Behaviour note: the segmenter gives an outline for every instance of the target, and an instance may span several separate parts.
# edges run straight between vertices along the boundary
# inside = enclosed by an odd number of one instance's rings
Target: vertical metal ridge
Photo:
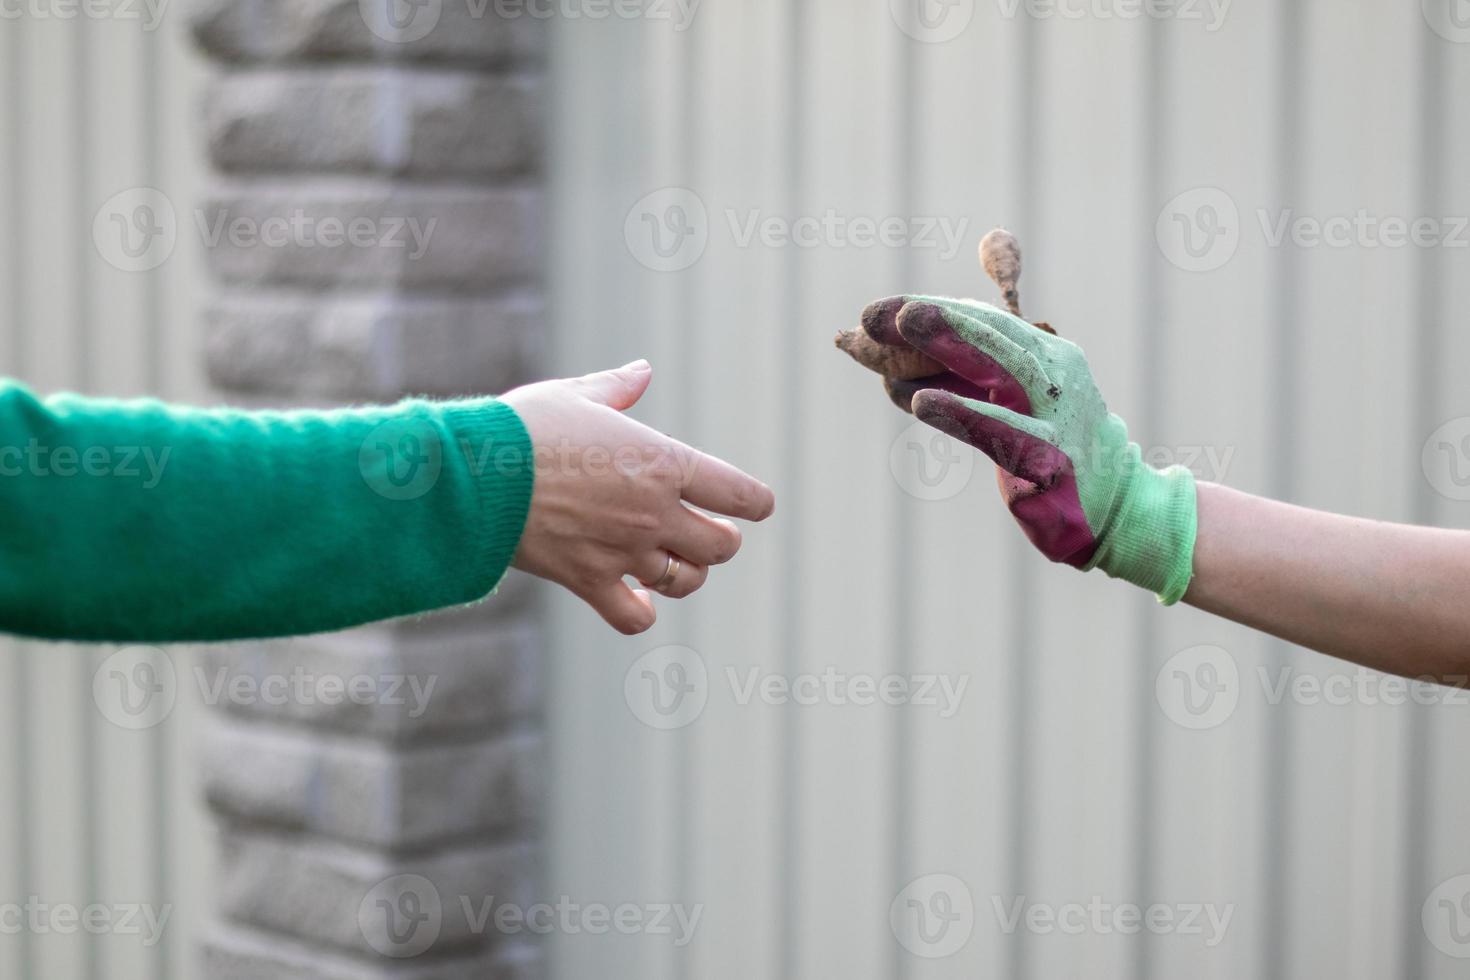
[[[1402,928],[1401,977],[1412,980],[1425,976],[1425,950],[1418,898],[1426,895],[1433,876],[1429,861],[1434,795],[1431,774],[1434,770],[1435,757],[1428,706],[1411,704],[1402,762],[1406,770],[1403,820],[1404,834],[1401,890],[1405,920]],[[1415,282],[1409,314],[1417,329],[1415,376],[1421,382],[1414,420],[1420,438],[1435,429],[1442,399],[1440,362],[1444,348],[1445,280],[1441,255],[1431,250],[1420,255],[1415,264]],[[1445,43],[1425,24],[1420,30],[1420,58],[1418,138],[1418,214],[1442,215],[1446,184],[1444,129],[1447,118],[1444,96],[1446,77]],[[1413,523],[1432,526],[1438,514],[1435,492],[1426,480],[1420,480],[1411,506]]]
[[[1262,834],[1263,906],[1260,922],[1262,935],[1260,976],[1285,980],[1286,937],[1290,931],[1291,903],[1287,900],[1288,864],[1292,854],[1289,837],[1293,809],[1290,798],[1295,746],[1293,719],[1288,711],[1269,712],[1263,744],[1268,747],[1265,760],[1262,826],[1275,832]],[[1280,420],[1269,455],[1270,495],[1288,502],[1294,497],[1298,482],[1297,382],[1301,340],[1298,294],[1299,263],[1293,248],[1282,249],[1270,289],[1276,346],[1274,358],[1264,368],[1268,382],[1268,417]],[[1303,7],[1297,2],[1280,3],[1276,75],[1279,88],[1275,126],[1277,185],[1283,206],[1292,206],[1300,190],[1300,155],[1297,148],[1302,137],[1302,73]],[[1284,667],[1291,656],[1290,643],[1272,639],[1266,646],[1267,656]]]
[[[887,590],[893,610],[890,642],[894,657],[893,672],[905,676],[911,675],[911,648],[914,620],[911,610],[916,599],[912,576],[903,571],[914,568],[917,559],[912,502],[902,494],[893,494],[892,559],[888,566],[889,585]],[[912,868],[911,821],[915,781],[915,742],[910,711],[892,711],[893,735],[891,748],[890,885],[901,888]],[[912,219],[915,211],[913,188],[916,177],[912,163],[917,154],[909,150],[917,145],[918,130],[913,111],[899,111],[895,131],[897,139],[890,141],[897,154],[898,192],[894,197],[899,213]],[[898,49],[897,80],[899,107],[918,106],[915,52],[919,42],[909,40],[900,30],[891,32]],[[900,282],[912,283],[917,268],[911,249],[898,251],[897,266]],[[898,980],[908,975],[909,961],[899,943],[890,943],[892,975]]]
[[[1151,902],[1157,874],[1153,845],[1157,820],[1158,790],[1157,713],[1146,703],[1136,706],[1134,762],[1137,767],[1135,807],[1134,872],[1135,900],[1141,903]],[[1167,360],[1160,351],[1168,338],[1161,322],[1164,300],[1157,253],[1152,235],[1146,232],[1140,237],[1138,287],[1143,335],[1140,346],[1142,393],[1140,404],[1146,424],[1155,427],[1163,416],[1164,396],[1159,386],[1148,381],[1166,376],[1161,367]],[[1144,125],[1139,194],[1148,214],[1161,189],[1169,143],[1164,122],[1165,104],[1162,96],[1165,74],[1161,28],[1156,18],[1145,18],[1145,60],[1143,82]],[[1134,602],[1138,648],[1135,665],[1141,693],[1151,690],[1154,672],[1153,653],[1159,639],[1158,619]],[[1133,945],[1135,977],[1146,980],[1154,974],[1153,947],[1146,934],[1140,934]]]
[[[784,872],[778,914],[782,980],[798,980],[796,934],[800,884],[797,859],[798,788],[800,784],[802,753],[794,712],[781,712],[782,773],[781,866]],[[804,184],[802,139],[805,115],[803,100],[809,96],[803,54],[808,3],[798,2],[788,4],[787,47],[788,72],[793,95],[786,124],[788,205],[796,204]],[[792,501],[792,525],[800,526],[802,510],[800,473],[804,441],[803,415],[800,394],[800,373],[796,357],[781,360],[781,390],[789,422],[781,466],[787,498]],[[780,614],[781,655],[786,676],[794,676],[798,666],[801,617],[796,585],[802,581],[802,550],[789,536],[785,538],[785,577],[772,581]],[[780,282],[781,305],[795,312],[801,297],[800,272],[805,263],[799,253],[786,266]]]
[[[1035,615],[1034,585],[1036,574],[1030,544],[1017,534],[1008,540],[1006,558],[1017,574],[1013,575],[1007,641],[1013,666],[1011,706],[1012,710],[1010,849],[1007,873],[1012,895],[1022,895],[1032,863],[1032,779],[1034,735],[1028,701],[1034,696],[1033,662],[1037,646],[1026,625]],[[1017,190],[1018,233],[1023,241],[1033,237],[1040,209],[1035,169],[1039,162],[1037,120],[1040,107],[1040,47],[1035,17],[1019,18],[1019,130],[1016,135],[1020,172]],[[1007,969],[1003,973],[1011,980],[1025,980],[1031,975],[1026,932],[1019,930],[1011,936]]]
[[[13,797],[16,834],[14,858],[15,874],[22,894],[29,894],[35,876],[31,850],[31,804],[38,799],[39,781],[32,758],[29,644],[11,639],[6,644],[13,662],[12,744],[17,757],[19,789]],[[13,332],[12,342],[14,376],[24,380],[29,359],[27,322],[30,314],[30,298],[21,258],[28,251],[22,247],[28,214],[26,188],[27,168],[24,151],[24,112],[14,111],[8,115],[9,127],[5,142],[12,220],[10,229],[12,262],[8,271]],[[8,88],[13,106],[26,106],[29,86],[22,60],[22,21],[3,32]],[[22,978],[35,977],[35,945],[30,930],[22,930],[15,936]]]
[[[144,52],[140,67],[144,97],[138,109],[142,141],[142,181],[148,185],[163,190],[159,185],[164,182],[159,161],[159,148],[162,138],[159,107],[165,90],[161,76],[163,57],[161,35],[156,31],[141,31],[140,43]],[[164,302],[162,296],[162,277],[168,264],[147,273],[144,280],[145,309],[143,318],[145,382],[150,393],[171,394],[167,389],[175,382],[165,372]],[[191,211],[193,202],[181,202],[186,212]]]
[[[94,304],[91,296],[95,283],[88,209],[92,152],[90,108],[90,44],[92,23],[85,17],[72,21],[71,70],[73,78],[72,131],[74,158],[72,176],[72,244],[76,293],[73,327],[73,385],[79,390],[96,396],[92,345]],[[83,804],[83,837],[81,844],[83,871],[83,890],[89,904],[100,902],[98,861],[101,853],[99,768],[97,756],[102,744],[97,715],[89,686],[85,685],[77,693],[82,700],[80,742],[82,750],[78,764]],[[89,932],[81,937],[85,976],[93,980],[99,977],[99,936]],[[77,654],[83,665],[94,671],[100,659],[95,650],[84,646]]]
[[[173,870],[173,848],[177,846],[173,826],[175,764],[171,749],[181,723],[177,713],[170,724],[156,726],[147,732],[151,761],[150,790],[154,823],[151,891],[160,905],[169,904]],[[155,187],[162,182],[158,155],[161,133],[158,108],[164,90],[161,77],[162,56],[160,34],[143,30],[139,42],[146,56],[141,59],[143,100],[137,110],[142,134],[142,181]],[[148,393],[163,396],[173,394],[174,379],[165,373],[163,320],[165,313],[161,282],[165,266],[147,273],[144,282],[143,317],[144,379]],[[159,942],[154,949],[153,975],[162,978],[175,977],[178,962],[173,955],[176,939]],[[176,660],[171,650],[165,653]]]
[[[691,53],[702,32],[696,26],[674,38],[675,103],[672,109],[676,130],[685,137],[675,142],[680,147],[677,165],[681,186],[697,187],[699,117],[695,109],[700,60]],[[692,863],[695,850],[696,803],[695,784],[700,726],[688,726],[679,732],[676,766],[678,811],[675,824],[676,850],[675,889],[680,902],[692,902]],[[699,330],[676,331],[680,343],[675,354],[679,381],[675,397],[687,419],[689,438],[698,439],[705,421],[695,382],[700,361]],[[675,280],[675,314],[682,323],[696,323],[696,292],[693,285],[698,263]],[[690,976],[690,945],[674,947],[675,976]],[[695,617],[690,611],[681,612],[686,621]]]

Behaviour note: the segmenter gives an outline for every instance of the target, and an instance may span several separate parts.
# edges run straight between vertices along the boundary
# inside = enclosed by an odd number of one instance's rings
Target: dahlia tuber
[[[988,233],[981,241],[979,249],[980,261],[987,275],[1000,287],[1007,309],[1015,316],[1024,319],[1020,305],[1019,282],[1022,271],[1022,253],[1017,239],[1008,230],[997,228]],[[1055,330],[1047,323],[1039,322],[1032,325],[1055,335]]]
[[[862,326],[856,329],[838,332],[835,339],[836,346],[863,366],[883,376],[890,395],[901,407],[905,407],[913,386],[904,383],[946,375],[947,367],[910,347],[897,333],[896,316],[906,297],[891,297],[870,305],[864,312]],[[1018,241],[1009,231],[997,228],[986,235],[979,247],[980,261],[987,274],[1001,289],[1005,305],[1014,316],[1021,317],[1019,282],[1022,270],[1022,256]],[[1049,324],[1040,322],[1032,325],[1049,333],[1056,334]]]
[[[870,338],[861,328],[839,332],[834,340],[837,347],[847,353],[861,365],[885,377],[900,380],[910,380],[928,377],[944,372],[945,366],[908,346],[884,345]]]

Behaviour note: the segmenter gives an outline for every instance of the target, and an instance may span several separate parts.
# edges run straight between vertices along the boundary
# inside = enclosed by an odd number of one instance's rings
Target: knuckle
[[[659,530],[662,524],[662,520],[659,514],[649,509],[640,509],[629,514],[626,523],[628,528],[637,535],[644,536],[651,534]]]
[[[667,490],[678,490],[681,480],[681,471],[671,453],[659,453],[650,463],[647,469],[648,476],[658,485]]]

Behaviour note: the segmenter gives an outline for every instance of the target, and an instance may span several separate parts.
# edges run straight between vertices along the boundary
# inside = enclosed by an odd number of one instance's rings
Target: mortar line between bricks
[[[539,87],[543,82],[544,74],[530,66],[506,69],[491,66],[434,62],[396,62],[368,61],[352,63],[317,61],[313,62],[259,62],[240,64],[233,68],[227,81],[250,81],[274,78],[319,78],[340,79],[345,74],[357,78],[385,76],[409,78],[424,78],[436,80],[450,78],[501,80]]]
[[[344,854],[381,857],[387,865],[400,865],[442,857],[446,851],[506,851],[525,849],[538,853],[543,838],[526,832],[535,829],[534,825],[520,824],[494,832],[471,832],[447,835],[409,844],[396,844],[345,837],[314,829],[268,822],[241,816],[209,802],[208,811],[216,820],[216,830],[243,838],[269,841],[302,849],[322,849]]]
[[[434,56],[434,60],[407,57],[384,60],[380,49],[366,50],[359,53],[317,55],[310,61],[295,56],[243,55],[239,52],[223,52],[203,44],[203,57],[228,66],[232,71],[253,72],[266,70],[299,71],[315,68],[322,70],[397,69],[426,73],[441,72],[473,72],[494,75],[524,73],[534,76],[544,73],[546,66],[544,61],[523,60],[491,61],[463,58]]]
[[[221,917],[201,936],[204,947],[266,947],[249,952],[271,956],[277,961],[289,960],[320,977],[333,978],[332,969],[354,970],[366,962],[381,968],[392,969],[379,957],[337,946],[322,947],[294,934],[268,929],[257,924]],[[452,965],[460,961],[474,965],[486,960],[490,966],[503,959],[517,958],[516,954],[539,951],[538,943],[507,938],[493,947],[468,956],[452,955],[434,959],[436,966]]]
[[[315,741],[328,745],[348,744],[387,753],[446,747],[462,748],[488,742],[504,741],[521,737],[544,737],[546,728],[539,717],[523,716],[513,724],[469,731],[425,733],[422,737],[409,739],[386,739],[372,732],[310,723],[296,718],[221,709],[206,705],[206,709],[214,711],[206,725],[279,735],[282,741],[301,740]]]
[[[543,299],[544,295],[522,282],[509,282],[504,287],[488,288],[478,292],[463,292],[444,289],[415,288],[405,291],[380,288],[356,287],[335,289],[325,304],[320,293],[299,283],[257,284],[252,288],[242,282],[219,282],[220,291],[206,303],[218,307],[222,301],[242,301],[264,305],[274,300],[293,300],[305,303],[315,299],[314,305],[331,309],[345,302],[360,302],[372,300],[389,300],[408,310],[415,302],[426,301],[464,303],[499,303],[517,300]]]
[[[327,203],[349,200],[355,195],[380,197],[386,193],[390,199],[406,198],[417,192],[457,193],[481,199],[512,196],[518,193],[537,197],[545,193],[545,185],[533,170],[520,169],[504,173],[469,173],[419,174],[369,169],[284,171],[275,169],[237,170],[220,169],[217,165],[212,167],[212,180],[206,189],[203,208],[216,198],[263,190],[277,194],[284,200],[295,202],[325,188],[336,192]]]

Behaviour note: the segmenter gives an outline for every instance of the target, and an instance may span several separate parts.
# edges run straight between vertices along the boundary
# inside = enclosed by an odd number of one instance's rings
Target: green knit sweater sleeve
[[[317,632],[477,600],[493,590],[508,567],[524,526],[532,491],[533,463],[530,438],[515,411],[493,398],[437,403],[411,399],[391,407],[279,412],[179,408],[152,401],[110,401],[65,394],[42,398],[0,378],[0,631],[56,639],[132,642],[208,641]]]

